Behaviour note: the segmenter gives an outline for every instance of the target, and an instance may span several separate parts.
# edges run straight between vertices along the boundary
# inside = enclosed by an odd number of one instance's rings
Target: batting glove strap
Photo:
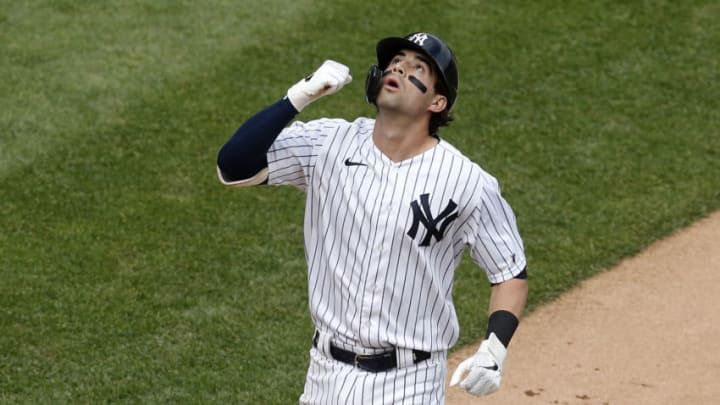
[[[490,394],[498,390],[501,382],[501,375],[503,364],[507,354],[507,350],[499,340],[495,334],[491,333],[489,337],[481,343],[480,347],[474,355],[460,363],[451,378],[450,385],[451,387],[459,384],[461,388],[473,395],[485,395]]]
[[[340,63],[330,60],[326,60],[314,73],[298,82],[289,89],[286,96],[299,113],[309,104],[323,96],[332,94],[338,91],[344,86],[352,81],[348,67]]]

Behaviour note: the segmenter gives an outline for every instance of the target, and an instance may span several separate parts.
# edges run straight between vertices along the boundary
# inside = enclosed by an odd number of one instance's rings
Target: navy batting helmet
[[[396,54],[403,49],[412,49],[426,54],[434,63],[439,79],[445,87],[447,94],[443,94],[449,99],[447,109],[450,110],[454,104],[457,97],[458,87],[458,70],[456,60],[452,51],[445,42],[433,34],[422,32],[416,32],[403,37],[388,37],[379,41],[376,48],[379,69],[371,69],[366,80],[366,95],[369,102],[374,102],[377,95],[372,93],[380,88],[374,89],[370,82],[376,79],[370,76],[377,76],[379,72],[385,69]]]

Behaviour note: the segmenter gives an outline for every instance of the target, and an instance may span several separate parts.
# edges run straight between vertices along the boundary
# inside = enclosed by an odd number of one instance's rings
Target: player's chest
[[[421,167],[402,167],[386,165],[359,164],[351,159],[349,163],[344,160],[342,165],[336,165],[334,171],[324,171],[322,176],[318,176],[313,187],[318,208],[318,214],[335,223],[334,228],[363,229],[373,232],[387,232],[413,239],[419,246],[427,246],[442,239],[461,222],[460,218],[465,214],[465,199],[457,187],[448,187],[447,174]]]

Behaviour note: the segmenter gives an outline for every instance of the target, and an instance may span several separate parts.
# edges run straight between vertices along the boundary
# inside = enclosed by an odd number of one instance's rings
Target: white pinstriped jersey
[[[429,351],[444,351],[453,346],[459,337],[459,327],[452,298],[454,272],[461,260],[464,249],[469,248],[472,259],[484,269],[490,282],[497,283],[513,278],[524,269],[526,261],[514,214],[500,193],[497,181],[444,140],[418,156],[395,163],[377,149],[372,140],[374,119],[360,118],[352,122],[336,119],[321,119],[305,123],[295,122],[283,130],[268,152],[268,184],[296,186],[306,192],[305,231],[310,313],[317,328],[334,334],[336,340],[349,349],[398,347]]]

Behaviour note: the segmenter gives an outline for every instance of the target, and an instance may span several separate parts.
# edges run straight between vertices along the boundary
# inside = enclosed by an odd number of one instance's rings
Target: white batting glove
[[[471,394],[477,396],[491,394],[498,390],[501,382],[501,373],[507,350],[493,332],[489,337],[481,343],[480,347],[474,355],[460,363],[451,378],[450,384],[451,388],[459,383],[461,387]]]
[[[330,60],[326,60],[313,74],[301,80],[290,88],[287,93],[287,97],[298,112],[314,101],[323,96],[332,94],[338,91],[345,85],[353,81],[348,67],[340,63]]]

